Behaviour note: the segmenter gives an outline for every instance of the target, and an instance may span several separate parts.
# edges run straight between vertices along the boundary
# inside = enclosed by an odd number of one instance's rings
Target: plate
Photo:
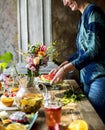
[[[37,111],[34,115],[32,120],[29,126],[29,129],[27,130],[31,130],[31,129],[36,120],[38,116],[38,112]]]
[[[23,125],[28,129],[26,130],[31,130],[32,127],[36,120],[38,116],[38,112],[34,113],[36,114],[31,113],[33,114],[26,114],[26,115],[28,118],[28,122],[24,123],[19,123]],[[9,116],[15,112],[17,111],[5,111],[7,112]],[[6,128],[9,124],[6,125],[3,125],[2,122],[2,120],[0,123]],[[10,124],[14,124],[19,122],[14,122],[14,121],[10,123]]]
[[[38,83],[41,84],[41,83],[47,85],[51,85],[50,82],[45,81],[41,80],[38,79]]]
[[[40,83],[47,85],[54,86],[70,86],[70,83],[67,82],[70,80],[63,80],[62,83],[58,83],[58,84],[51,85],[50,82],[42,80],[39,78],[38,77],[37,81],[40,85]]]

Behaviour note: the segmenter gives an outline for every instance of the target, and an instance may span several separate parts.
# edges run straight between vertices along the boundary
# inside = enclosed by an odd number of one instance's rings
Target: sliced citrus
[[[75,120],[68,126],[68,130],[88,130],[88,124],[83,120]]]
[[[19,88],[17,87],[13,87],[15,88],[12,88],[11,92],[18,92]]]
[[[1,96],[3,97],[1,97],[1,101],[5,106],[9,107],[12,106],[13,102],[14,102],[14,98],[10,97]]]
[[[50,82],[53,78],[54,78],[55,74],[45,74],[40,76],[41,80],[49,82],[48,81]]]
[[[28,126],[23,125],[19,123],[15,123],[8,125],[6,129],[9,130],[28,130]]]

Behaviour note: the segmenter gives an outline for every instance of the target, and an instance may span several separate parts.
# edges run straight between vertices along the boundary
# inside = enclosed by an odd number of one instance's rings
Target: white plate
[[[67,86],[71,84],[68,84],[68,80],[65,80],[61,83],[56,84],[52,85],[54,86]],[[36,82],[41,83],[46,85],[50,85],[53,86],[51,85],[50,82],[42,80],[38,78],[38,81]]]
[[[50,82],[45,81],[41,80],[38,80],[39,84],[41,83],[47,85],[51,85]]]

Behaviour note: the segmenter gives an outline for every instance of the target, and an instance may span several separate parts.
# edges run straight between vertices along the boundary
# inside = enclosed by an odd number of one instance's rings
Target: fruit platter
[[[4,95],[2,95],[0,99],[0,130],[11,130],[12,127],[12,130],[20,130],[18,129],[25,130],[31,130],[32,127],[36,120],[38,116],[38,112],[32,113],[26,113],[22,111],[20,111],[16,105],[15,101],[15,97],[7,97]]]
[[[10,81],[8,86],[0,82],[1,83],[1,87],[0,91],[2,92],[0,96],[0,130],[20,130],[18,129],[23,130],[31,130],[32,127],[36,120],[38,116],[38,112],[37,109],[34,113],[33,111],[30,113],[25,112],[18,108],[16,101],[16,96],[19,91],[20,87],[19,89],[18,85],[14,86],[11,87],[10,82],[12,81]],[[29,97],[24,97],[24,99],[22,99],[21,107],[22,105],[30,107],[29,100],[31,101],[31,108],[33,104],[35,107],[37,102],[37,106],[38,108],[38,103],[39,101],[38,96],[37,96],[33,98],[33,94],[29,94]],[[28,100],[28,104],[27,102]]]
[[[43,74],[37,77],[37,81],[39,84],[43,84],[46,85],[47,89],[64,89],[69,87],[70,85],[69,80],[65,79],[60,83],[56,84],[53,84],[52,86],[51,81],[53,79],[55,75],[53,74]]]
[[[53,74],[44,74],[37,77],[39,83],[43,83],[47,85],[50,85],[50,81],[54,78],[55,75]]]
[[[38,116],[38,112],[32,113],[26,113],[19,110],[15,103],[14,98],[16,97],[7,97],[3,95],[2,95],[0,99],[0,130],[11,130],[12,127],[12,130],[20,130],[18,129],[25,130],[31,130],[32,127],[36,120]]]
[[[38,116],[38,112],[29,114],[27,114],[21,111],[0,111],[0,130],[20,130],[18,129],[23,130],[31,130],[32,127],[36,120]]]

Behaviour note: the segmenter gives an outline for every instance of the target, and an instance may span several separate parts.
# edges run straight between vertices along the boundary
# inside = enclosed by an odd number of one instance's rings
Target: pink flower
[[[31,64],[32,62],[33,64],[33,58],[30,56],[29,55],[26,59],[26,62]]]
[[[34,64],[28,64],[27,63],[26,68],[28,68],[29,70],[36,71],[36,67],[37,68]]]
[[[47,51],[48,51],[46,46],[41,44],[37,44],[35,45],[30,45],[28,49],[29,49],[27,55],[25,56],[28,56],[24,58],[26,58],[26,64],[27,62],[26,68],[28,69],[27,73],[28,71],[29,77],[32,73],[32,76],[34,71],[36,76],[36,74],[39,70],[40,66],[46,66],[48,61],[49,60]]]
[[[44,51],[45,53],[46,49],[46,46],[44,45],[42,45],[40,49],[40,51]]]
[[[35,71],[36,71],[36,68],[33,64],[30,68],[30,70]]]
[[[30,65],[28,64],[24,67],[29,68],[30,68]]]

